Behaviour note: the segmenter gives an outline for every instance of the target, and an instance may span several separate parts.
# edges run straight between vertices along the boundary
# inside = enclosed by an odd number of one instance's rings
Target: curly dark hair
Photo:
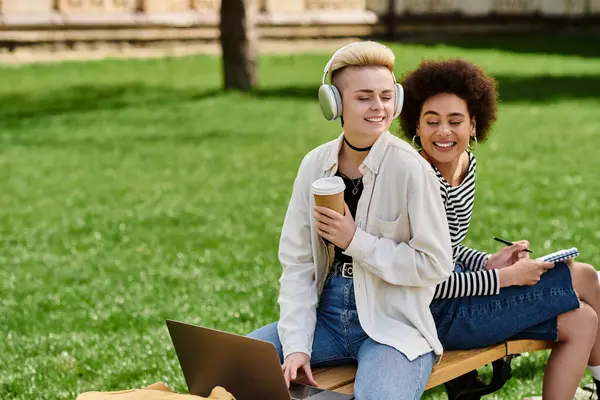
[[[401,81],[405,92],[403,108],[399,118],[402,133],[407,139],[411,140],[415,134],[423,103],[430,97],[440,93],[452,93],[464,100],[471,117],[475,116],[476,124],[476,135],[478,142],[483,142],[487,139],[491,127],[496,119],[497,105],[497,98],[496,81],[485,73],[481,68],[468,61],[460,59],[439,60],[441,61],[428,60],[422,61],[418,68],[405,74]]]

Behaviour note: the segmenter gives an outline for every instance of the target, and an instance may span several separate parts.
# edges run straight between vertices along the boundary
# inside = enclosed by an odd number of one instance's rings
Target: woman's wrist
[[[484,269],[494,269],[492,265],[490,263],[490,259],[492,255],[493,254],[488,254],[485,256],[484,265]]]
[[[500,288],[508,287],[514,285],[511,269],[505,268],[506,269],[502,269],[498,270],[498,274],[499,284]]]

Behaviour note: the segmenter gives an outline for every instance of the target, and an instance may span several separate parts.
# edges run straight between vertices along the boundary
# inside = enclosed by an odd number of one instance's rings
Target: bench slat
[[[527,340],[515,340],[480,349],[445,351],[440,363],[434,366],[432,373],[425,389],[430,389],[478,368],[507,356],[553,348],[555,342],[549,341]],[[347,394],[353,394],[354,381],[357,368],[355,364],[318,368],[313,370],[313,375],[321,388]],[[299,377],[303,375],[299,370]]]
[[[354,382],[353,382],[338,388],[334,390],[336,391],[335,392],[351,395],[354,393]]]
[[[353,384],[355,378],[357,367],[356,365],[351,364],[349,365],[343,365],[338,367],[326,369],[319,369],[314,372],[313,376],[319,385],[319,387],[329,390],[337,390],[337,389],[352,383]]]
[[[485,348],[472,350],[465,350],[445,351],[440,364],[435,365],[427,385],[426,389],[432,388],[480,367],[505,356],[506,354],[506,348],[505,343]]]
[[[520,354],[526,352],[531,352],[543,350],[552,349],[556,343],[552,341],[532,340],[514,340],[506,343],[507,349],[507,355],[515,355]]]

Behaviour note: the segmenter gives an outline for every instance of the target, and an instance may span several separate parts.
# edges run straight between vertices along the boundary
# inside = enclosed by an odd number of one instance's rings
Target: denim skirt
[[[580,307],[579,300],[573,288],[570,270],[565,263],[557,263],[555,267],[542,275],[540,281],[532,286],[513,286],[501,289],[499,295],[487,296],[472,296],[450,299],[434,299],[430,306],[436,325],[439,339],[446,350],[469,349],[489,346],[510,339],[558,340],[557,316]]]

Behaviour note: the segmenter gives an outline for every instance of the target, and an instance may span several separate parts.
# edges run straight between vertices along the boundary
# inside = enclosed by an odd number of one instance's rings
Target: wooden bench
[[[554,346],[554,342],[548,341],[524,340],[515,340],[484,348],[469,350],[446,351],[440,363],[434,367],[426,388],[430,389],[444,383],[449,400],[472,400],[479,399],[483,396],[499,390],[511,378],[511,360],[522,353],[550,349]],[[353,390],[356,371],[356,365],[345,365],[335,367],[314,369],[313,374],[320,387],[342,393],[352,394]],[[491,382],[486,384],[479,380],[477,374],[477,369],[491,363],[493,367],[493,376]]]

